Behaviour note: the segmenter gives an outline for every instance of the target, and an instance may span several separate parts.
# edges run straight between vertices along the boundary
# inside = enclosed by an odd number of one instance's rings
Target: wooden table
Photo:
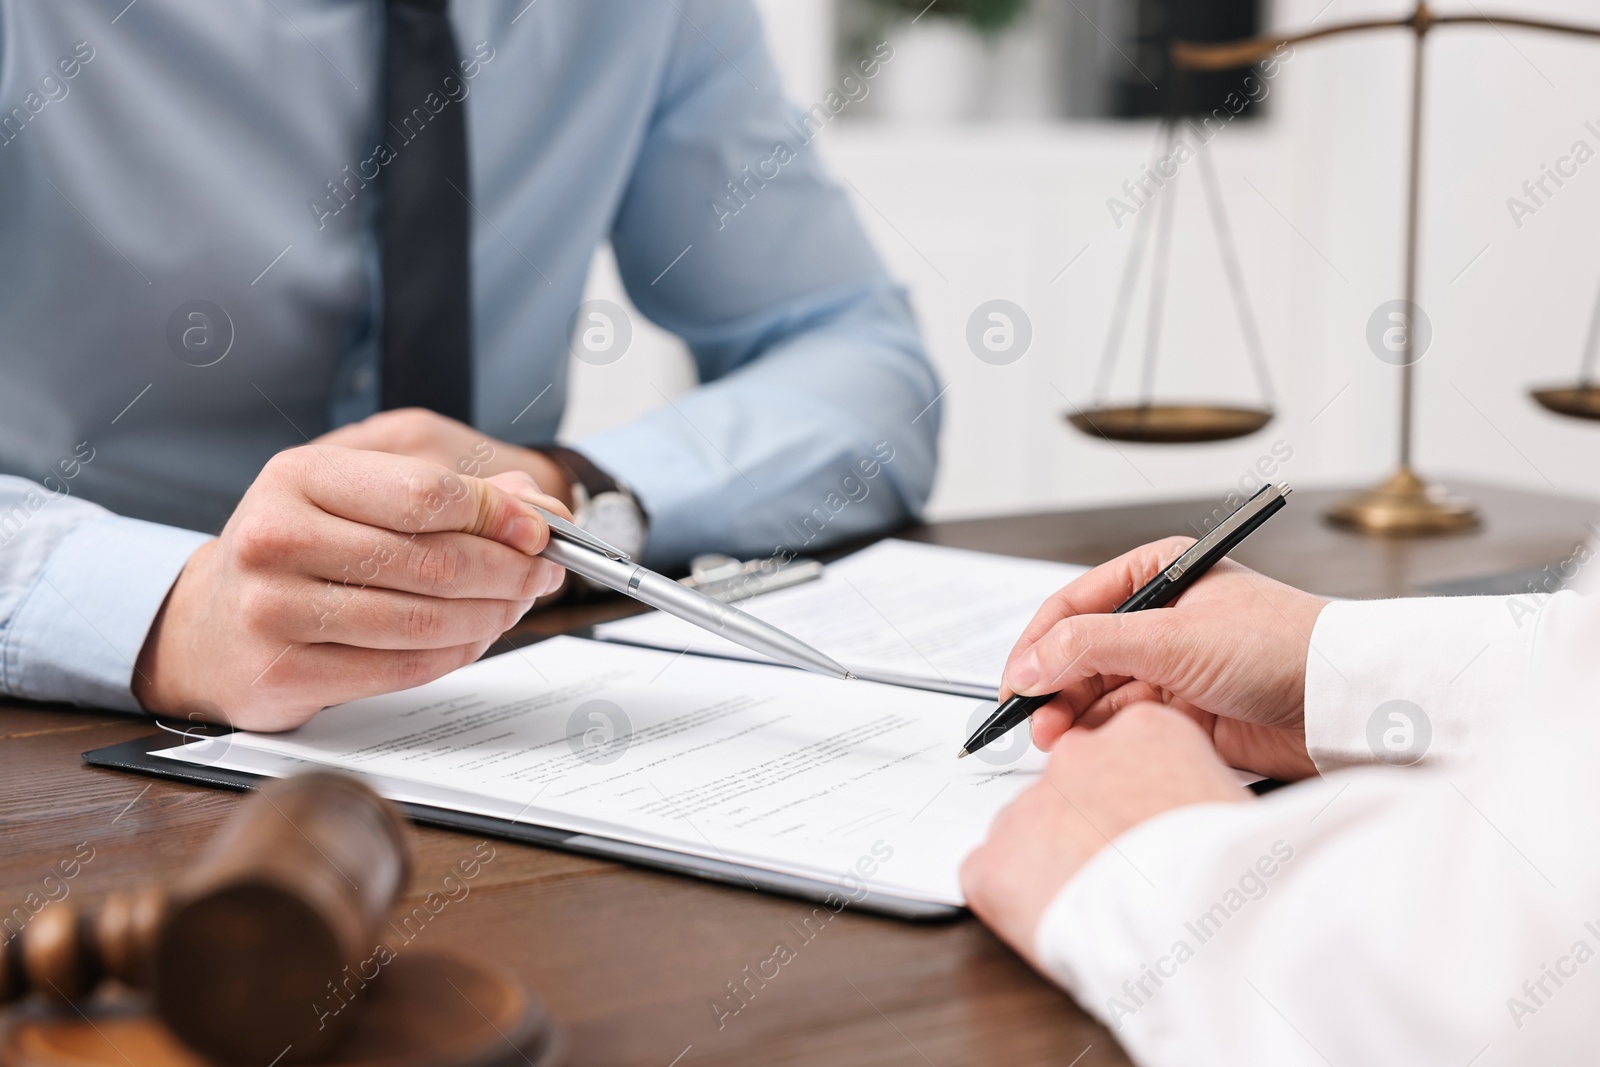
[[[845,910],[803,945],[789,927],[811,911],[807,904],[498,841],[495,853],[467,897],[449,905],[417,938],[417,946],[484,955],[511,967],[544,998],[575,1040],[575,1064],[681,1065],[814,1064],[1053,1064],[1092,1067],[1129,1062],[1109,1034],[972,920],[921,927]],[[9,912],[82,842],[95,853],[67,889],[87,899],[115,885],[173,878],[236,807],[237,795],[84,767],[79,752],[146,734],[149,723],[109,713],[12,704],[0,707],[0,822],[6,851],[0,858],[0,909]],[[1484,531],[1456,539],[1391,543],[1366,540],[1324,528],[1316,516],[1333,494],[1304,492],[1238,554],[1243,561],[1275,577],[1333,595],[1406,595],[1426,584],[1543,564],[1567,556],[1600,505],[1477,486],[1467,489],[1489,516]],[[901,533],[923,541],[1088,564],[1203,521],[1219,501],[1193,501],[925,525]],[[474,838],[442,831],[420,830],[411,904],[436,888],[449,867],[473,853]],[[710,1005],[782,940],[798,954],[719,1029]],[[524,630],[542,634],[629,609],[614,604],[550,612],[529,621]]]

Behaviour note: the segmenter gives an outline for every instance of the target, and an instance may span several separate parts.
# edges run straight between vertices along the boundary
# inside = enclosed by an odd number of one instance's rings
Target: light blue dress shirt
[[[132,709],[131,667],[154,615],[189,553],[220,527],[270,455],[374,410],[377,392],[374,146],[406,147],[378,114],[383,0],[0,0],[0,692]],[[570,328],[594,249],[609,238],[633,303],[690,345],[703,385],[633,423],[574,444],[636,491],[653,518],[648,560],[667,567],[707,549],[750,555],[809,548],[887,527],[918,512],[935,468],[939,392],[902,290],[890,282],[839,188],[825,176],[798,109],[786,104],[749,0],[455,0],[453,16],[464,65],[422,107],[467,107],[472,201],[477,428],[519,444],[552,440],[564,411]]]

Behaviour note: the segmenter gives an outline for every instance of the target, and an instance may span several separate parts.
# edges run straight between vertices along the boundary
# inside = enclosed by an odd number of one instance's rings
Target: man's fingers
[[[1104,724],[1118,712],[1135,703],[1146,702],[1163,703],[1161,691],[1147,682],[1134,680],[1111,689],[1084,710],[1078,721],[1085,728],[1094,729]]]
[[[542,551],[548,537],[548,526],[534,507],[543,508],[571,521],[572,514],[560,501],[544,493],[532,475],[520,470],[498,474],[488,479],[466,478],[477,502],[478,518],[465,532],[498,540],[530,552]],[[526,548],[522,542],[530,515],[537,528],[537,548]]]
[[[382,589],[324,587],[308,598],[303,612],[287,604],[279,618],[289,623],[283,632],[287,640],[306,643],[326,643],[391,650],[450,648],[496,638],[516,623],[529,608],[532,602],[494,599],[444,599]]]
[[[1073,724],[1075,717],[1070,707],[1064,706],[1065,702],[1057,700],[1039,709],[1033,715],[1031,721],[1031,733],[1034,746],[1042,751],[1050,751]]]
[[[1067,730],[1074,727],[1090,730],[1098,729],[1119,712],[1133,704],[1147,702],[1164,703],[1162,691],[1144,681],[1098,676],[1070,688],[1054,701],[1035,712],[1032,720],[1034,744],[1042,750],[1049,751]]]
[[[525,503],[532,504],[572,521],[574,517],[568,507],[559,500],[543,491],[538,482],[530,473],[520,470],[499,473],[486,479],[487,483],[504,490]]]
[[[1144,545],[1095,568],[1077,578],[1045,601],[1016,642],[1010,658],[1014,659],[1046,633],[1062,619],[1085,614],[1108,614],[1191,546],[1195,539],[1177,536]]]
[[[264,468],[263,477],[280,479],[320,509],[349,520],[410,535],[454,531],[492,539],[528,554],[536,554],[544,548],[548,532],[545,522],[528,502],[497,484],[460,474],[431,462],[379,452],[350,449],[325,444],[292,449],[275,455]]]
[[[275,725],[256,714],[251,717],[254,729],[277,730],[300,724],[319,708],[378,693],[394,692],[424,684],[472,662],[481,656],[491,642],[481,641],[450,648],[395,650],[366,649],[334,644],[287,645],[284,652],[253,680],[252,688],[260,691],[264,705],[280,709],[284,722]]]
[[[304,520],[292,523],[257,518],[240,542],[241,562],[262,571],[281,572],[287,565],[311,580],[352,588],[380,588],[435,597],[528,600],[551,593],[561,580],[560,567],[500,543],[465,533],[445,532],[412,536],[313,511]]]
[[[1049,704],[1035,712],[1032,718],[1034,743],[1039,749],[1048,751],[1065,731],[1076,725],[1082,725],[1084,715],[1108,690],[1125,685],[1128,679],[1094,675],[1066,685]],[[1002,693],[1002,700],[1010,694]]]
[[[1217,753],[1205,728],[1190,716],[1160,703],[1141,701],[1129,705],[1098,730],[1071,730],[1053,751],[1045,774],[1069,793],[1108,838],[1114,838],[1128,828],[1174,807],[1214,801],[1243,801],[1251,798]]]
[[[1172,647],[1173,624],[1170,611],[1155,611],[1117,615],[1091,614],[1061,619],[1007,666],[1004,684],[1013,692],[1029,695],[1060,692],[1099,676],[1108,676],[1107,687],[1117,683],[1110,680],[1137,676],[1162,685],[1179,650]],[[1088,691],[1074,692],[1081,699]]]
[[[357,449],[368,449],[412,456],[437,454],[441,444],[455,438],[476,439],[486,445],[489,441],[471,427],[458,421],[424,408],[400,408],[379,412],[359,421],[342,426],[320,436],[315,441],[316,445],[328,444]],[[459,458],[464,461],[477,461],[479,457],[474,450],[469,450]]]

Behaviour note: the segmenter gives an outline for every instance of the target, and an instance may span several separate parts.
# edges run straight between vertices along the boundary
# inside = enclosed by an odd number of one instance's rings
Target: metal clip
[[[551,536],[591,549],[617,561],[629,561],[631,557],[625,552],[596,537],[569,521],[535,504],[535,508],[545,520],[549,527]]]

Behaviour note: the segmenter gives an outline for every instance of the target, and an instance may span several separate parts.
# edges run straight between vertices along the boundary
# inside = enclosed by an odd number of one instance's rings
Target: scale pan
[[[1540,405],[1552,412],[1571,417],[1600,421],[1600,386],[1579,384],[1571,387],[1558,387],[1534,390],[1530,394]]]
[[[1273,419],[1274,412],[1265,409],[1196,404],[1192,405],[1160,405],[1090,408],[1066,415],[1066,421],[1085,434],[1121,441],[1162,444],[1175,444],[1220,441],[1244,437],[1259,431]]]

